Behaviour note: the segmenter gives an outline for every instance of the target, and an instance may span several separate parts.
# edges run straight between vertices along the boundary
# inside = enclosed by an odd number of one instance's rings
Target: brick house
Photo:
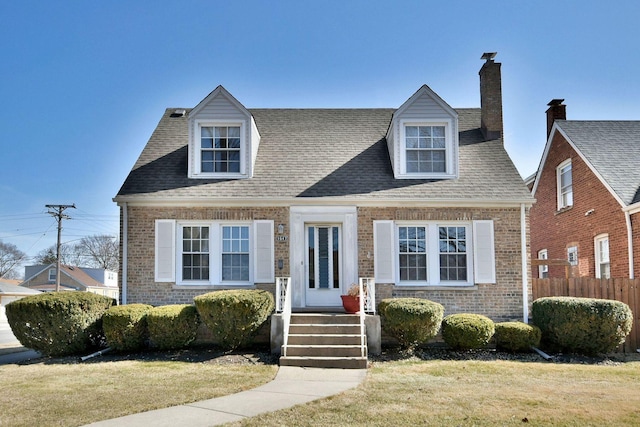
[[[566,107],[561,99],[554,99],[547,105],[547,141],[538,170],[530,180],[536,203],[530,212],[532,258],[560,260],[568,260],[571,277],[622,278],[633,278],[640,265],[640,191],[640,172],[637,165],[640,160],[640,121],[588,121],[566,120]],[[533,277],[565,277],[565,266],[532,266]]]
[[[411,296],[442,302],[448,313],[471,312],[484,314],[496,320],[528,318],[531,294],[528,258],[528,214],[534,200],[504,149],[500,65],[489,53],[480,71],[481,108],[454,109],[424,84],[399,108],[363,109],[287,109],[247,108],[220,85],[193,108],[168,108],[115,198],[121,210],[121,246],[122,302],[158,304],[191,303],[196,295],[220,289],[257,288],[275,291],[275,277],[291,277],[293,310],[332,310],[341,308],[340,296],[361,277],[375,277],[377,299]]]

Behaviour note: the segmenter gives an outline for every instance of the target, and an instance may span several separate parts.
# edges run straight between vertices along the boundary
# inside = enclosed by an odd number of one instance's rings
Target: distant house
[[[0,279],[0,331],[4,328],[8,328],[5,312],[5,306],[11,302],[27,296],[40,293],[39,291],[19,286],[21,280]]]
[[[530,212],[531,232],[531,254],[533,259],[566,260],[570,266],[570,273],[572,277],[621,278],[633,278],[640,270],[640,160],[640,121],[583,121],[566,119],[566,106],[560,98],[550,101],[547,113],[547,141],[537,173],[530,180],[532,192],[537,201]],[[565,277],[565,267],[554,265],[533,267],[533,277]]]
[[[478,312],[496,319],[526,319],[532,290],[528,280],[528,213],[533,200],[504,148],[500,64],[487,54],[480,73],[481,108],[454,108],[424,84],[398,108],[310,109],[247,108],[220,85],[193,108],[168,108],[114,200],[121,208],[122,303],[172,304],[193,302],[193,296],[220,289],[259,288],[274,291],[275,276],[291,276],[293,310],[331,310],[341,305],[340,296],[361,277],[375,277],[377,298],[416,297],[442,302],[448,312]]]
[[[71,266],[62,265],[60,273],[60,290],[67,291],[77,291],[90,292],[110,297],[117,300],[119,297],[119,290],[117,278],[117,273],[103,269],[84,268]],[[25,279],[19,286],[39,291],[56,291],[56,263],[47,265],[38,265],[25,267]]]

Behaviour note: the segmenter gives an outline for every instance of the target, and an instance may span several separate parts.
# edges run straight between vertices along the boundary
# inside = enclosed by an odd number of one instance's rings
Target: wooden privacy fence
[[[640,346],[640,279],[601,279],[580,277],[578,278],[567,278],[533,279],[532,283],[533,299],[551,296],[563,296],[606,299],[621,301],[629,305],[633,313],[633,327],[624,344],[619,347],[618,352],[635,352]]]

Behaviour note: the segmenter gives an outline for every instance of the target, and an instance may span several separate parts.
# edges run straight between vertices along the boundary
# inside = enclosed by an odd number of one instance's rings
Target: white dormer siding
[[[387,136],[387,142],[395,179],[449,179],[458,177],[458,113],[425,84],[395,112]]]
[[[189,115],[189,155],[188,174],[189,178],[217,179],[215,178],[238,179],[252,177],[260,139],[260,135],[253,118],[249,111],[220,85],[192,110]],[[214,144],[216,131],[225,136],[222,148]],[[205,140],[213,143],[208,146]],[[212,139],[206,138],[212,134]]]

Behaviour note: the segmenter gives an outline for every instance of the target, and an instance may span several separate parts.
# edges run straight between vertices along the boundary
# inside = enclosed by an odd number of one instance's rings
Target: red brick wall
[[[605,233],[609,235],[611,270],[611,277],[629,277],[628,269],[627,234],[625,217],[620,205],[602,183],[560,133],[556,133],[553,140],[534,195],[537,201],[530,211],[531,231],[531,256],[536,259],[539,249],[548,249],[548,259],[567,259],[567,247],[574,245],[578,247],[578,266],[571,269],[572,276],[582,276],[595,277],[594,237]],[[557,189],[556,166],[570,158],[572,163],[573,193],[573,206],[557,211]],[[565,268],[562,266],[549,266],[549,277],[565,277]],[[533,277],[538,277],[538,268],[533,266]],[[590,215],[584,214],[593,209]]]

